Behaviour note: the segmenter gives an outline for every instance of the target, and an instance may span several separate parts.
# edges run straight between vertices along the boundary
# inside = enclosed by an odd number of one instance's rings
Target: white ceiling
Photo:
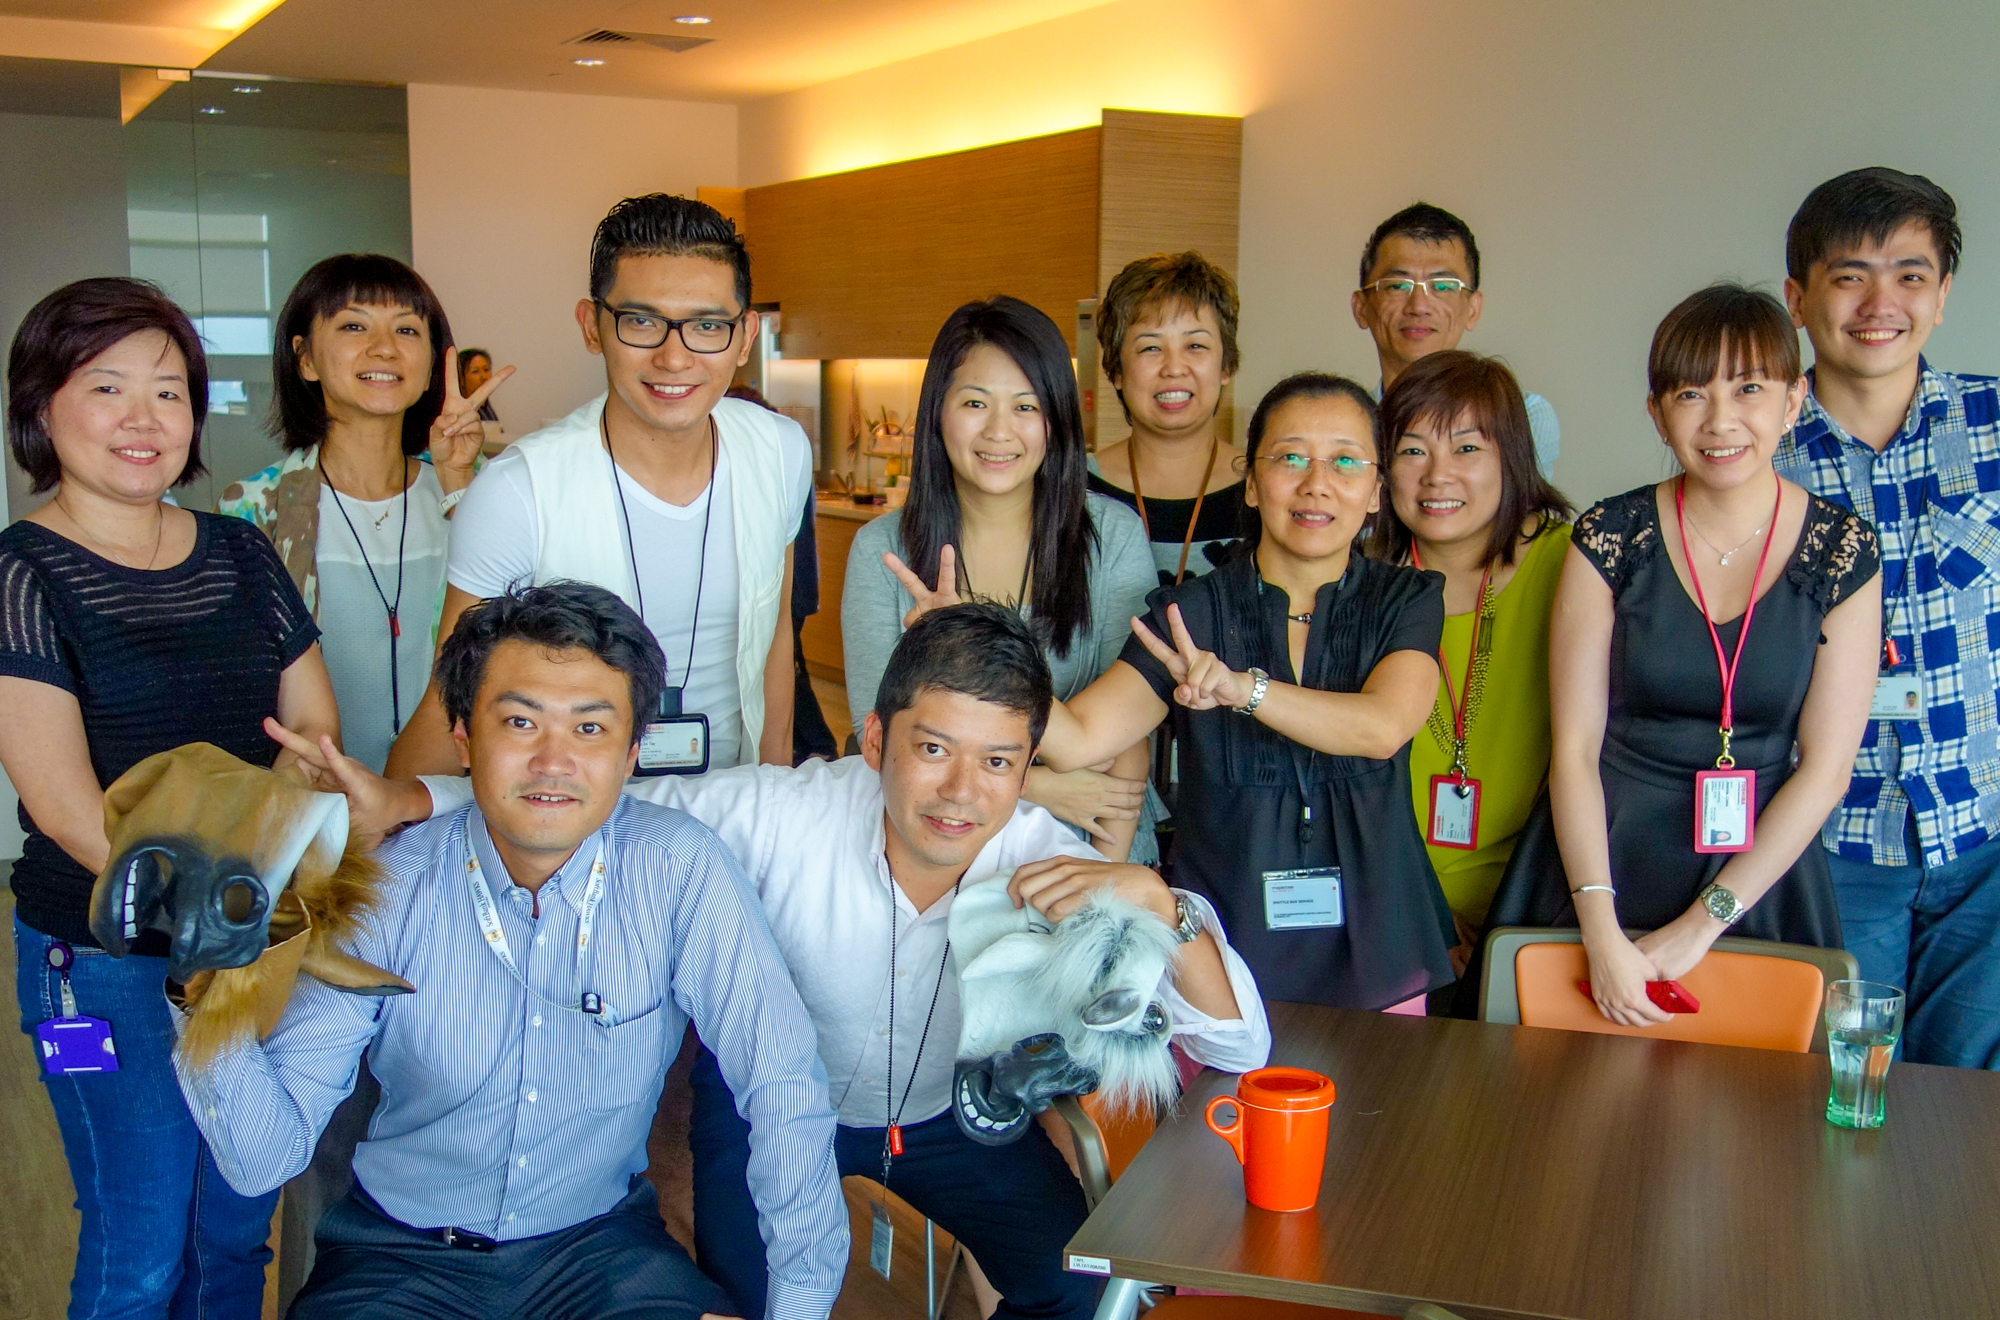
[[[209,58],[206,68],[297,77],[454,85],[628,96],[736,101],[779,93],[1096,6],[1108,0],[582,0],[288,0]],[[563,42],[598,28],[712,38],[712,43],[680,54],[647,46],[573,47]],[[712,18],[706,26],[685,26],[673,19],[692,13]],[[577,67],[578,57],[603,58],[602,67]],[[1,13],[24,0],[0,0]]]

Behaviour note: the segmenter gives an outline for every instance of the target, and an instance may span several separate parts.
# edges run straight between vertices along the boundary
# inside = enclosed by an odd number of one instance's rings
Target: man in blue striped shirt
[[[1851,171],[1813,189],[1791,222],[1787,240],[1787,303],[1815,349],[1810,392],[1793,434],[1781,443],[1774,460],[1783,476],[1874,521],[1881,539],[1885,640],[1874,711],[1846,797],[1823,829],[1846,942],[1866,979],[1902,986],[1908,996],[1904,1051],[1912,1061],[2000,1069],[2000,731],[1994,653],[2000,649],[2000,380],[1935,370],[1921,355],[1931,330],[1940,323],[1962,244],[1954,200],[1929,179],[1879,167]]]
[[[320,1220],[315,1267],[292,1312],[293,1320],[473,1317],[699,1317],[735,1309],[665,1233],[653,1188],[640,1176],[664,1075],[693,1019],[755,1132],[749,1175],[769,1268],[769,1316],[820,1320],[829,1313],[847,1262],[848,1220],[835,1175],[832,1112],[814,1030],[743,870],[710,831],[684,814],[622,795],[637,752],[634,712],[657,708],[665,666],[658,644],[632,610],[601,587],[562,583],[524,589],[470,608],[438,656],[438,684],[469,770],[474,802],[401,834],[378,854],[389,879],[351,952],[410,981],[417,993],[389,999],[355,998],[303,977],[275,1033],[202,1071],[182,1070],[182,1088],[226,1178],[240,1190],[268,1191],[304,1169],[330,1112],[351,1091],[364,1050],[383,1097],[353,1161],[357,1187]]]

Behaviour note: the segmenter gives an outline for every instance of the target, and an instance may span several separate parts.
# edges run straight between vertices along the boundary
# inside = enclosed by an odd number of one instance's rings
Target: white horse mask
[[[962,1025],[955,1072],[953,1113],[965,1134],[984,1145],[1009,1144],[1056,1096],[1098,1091],[1114,1109],[1150,1108],[1175,1099],[1179,1080],[1168,1046],[1171,1025],[1162,987],[1180,948],[1173,930],[1153,913],[1101,890],[1054,927],[1030,906],[1016,908],[1007,893],[1011,870],[966,887],[952,902],[948,930],[961,981]]]

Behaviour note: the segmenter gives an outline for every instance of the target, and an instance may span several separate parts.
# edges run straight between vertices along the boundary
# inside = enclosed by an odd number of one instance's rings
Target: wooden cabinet
[[[820,568],[820,609],[805,621],[801,634],[802,651],[809,674],[834,683],[844,683],[844,654],[841,629],[842,584],[853,537],[865,523],[884,511],[880,506],[855,506],[834,502],[832,497],[821,495],[815,520],[816,545]]]
[[[758,300],[781,305],[785,355],[800,358],[923,358],[945,316],[964,302],[1002,292],[1020,297],[1047,312],[1073,344],[1077,301],[1099,295],[1106,280],[1128,261],[1153,252],[1195,248],[1233,275],[1237,262],[1241,120],[1106,109],[1095,127],[856,171],[747,189],[742,204]]]

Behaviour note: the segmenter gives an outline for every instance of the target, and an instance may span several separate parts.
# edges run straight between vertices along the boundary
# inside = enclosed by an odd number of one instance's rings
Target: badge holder
[[[119,1068],[110,1023],[106,1020],[79,1015],[69,975],[76,957],[68,943],[56,942],[47,951],[46,962],[60,977],[61,1016],[38,1025],[36,1031],[46,1073],[51,1076],[116,1072]]]
[[[1425,841],[1433,846],[1467,850],[1476,850],[1481,796],[1480,780],[1465,777],[1462,765],[1453,773],[1434,775],[1431,780],[1429,822]]]
[[[684,714],[682,710],[682,688],[668,687],[661,692],[657,719],[647,724],[640,737],[638,761],[633,773],[635,777],[653,777],[665,775],[701,775],[709,769],[709,722],[702,713]]]
[[[1714,769],[1697,772],[1695,777],[1696,801],[1694,852],[1701,854],[1736,853],[1750,850],[1754,843],[1756,791],[1756,770],[1737,769],[1729,750],[1731,730],[1725,726],[1721,731],[1724,749]]]
[[[1921,675],[1915,672],[1895,673],[1902,663],[1900,651],[1892,637],[1884,637],[1883,663],[1874,692],[1870,712],[1870,720],[1913,721],[1923,716]]]

